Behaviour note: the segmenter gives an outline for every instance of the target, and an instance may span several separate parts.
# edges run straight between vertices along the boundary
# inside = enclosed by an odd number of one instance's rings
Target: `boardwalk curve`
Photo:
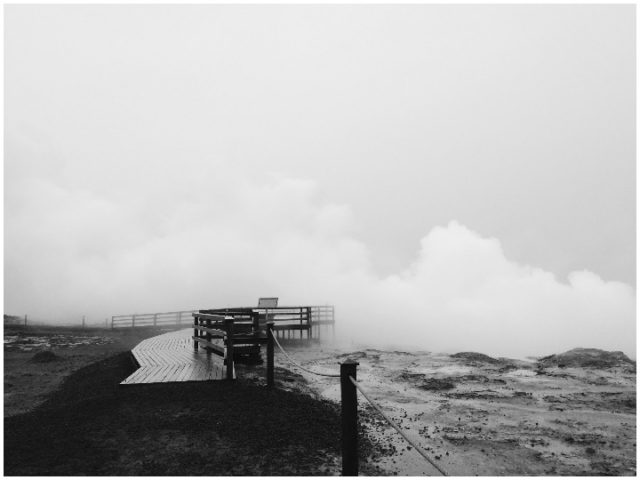
[[[138,344],[131,352],[140,367],[121,383],[121,385],[164,383],[178,382],[223,380],[225,376],[225,367],[221,358],[216,355],[207,354],[204,350],[194,351],[192,338],[193,330],[189,328],[183,330],[167,333],[147,339]]]

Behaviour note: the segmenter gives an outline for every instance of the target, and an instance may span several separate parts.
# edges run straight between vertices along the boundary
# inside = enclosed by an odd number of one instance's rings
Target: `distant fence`
[[[60,327],[78,329],[78,328],[87,329],[104,329],[109,328],[109,320],[107,317],[102,321],[93,319],[89,319],[84,315],[75,319],[71,317],[40,317],[26,314],[22,317],[8,315],[4,315],[4,327],[37,327],[56,328]]]
[[[193,325],[193,313],[228,316],[233,316],[237,325],[242,324],[255,325],[254,332],[259,328],[263,330],[267,320],[275,322],[274,332],[278,338],[294,338],[298,331],[299,338],[320,339],[323,334],[327,335],[327,329],[331,328],[331,333],[335,334],[335,308],[331,305],[315,306],[275,307],[270,309],[249,307],[207,309],[171,312],[120,315],[112,316],[111,321],[111,328],[166,327],[187,327]]]
[[[192,322],[191,314],[198,311],[196,310],[169,312],[138,314],[120,315],[112,316],[111,321],[111,329],[121,328],[152,327],[190,326]]]

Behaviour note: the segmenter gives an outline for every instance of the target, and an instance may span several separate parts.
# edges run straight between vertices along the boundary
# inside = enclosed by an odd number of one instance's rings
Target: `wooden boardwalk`
[[[193,329],[182,330],[161,335],[144,340],[133,349],[132,353],[140,367],[131,375],[123,381],[120,385],[145,384],[196,381],[203,381],[224,380],[226,368],[223,364],[223,359],[215,354],[207,354],[202,348],[195,352],[193,346]]]

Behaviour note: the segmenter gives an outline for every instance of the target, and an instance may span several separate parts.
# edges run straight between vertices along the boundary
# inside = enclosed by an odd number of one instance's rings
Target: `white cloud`
[[[362,343],[419,347],[430,350],[474,350],[496,355],[531,355],[551,353],[582,345],[635,352],[635,291],[627,284],[605,281],[589,271],[573,272],[564,283],[549,272],[507,260],[496,238],[485,238],[457,222],[431,229],[421,240],[416,260],[402,272],[384,277],[373,271],[370,248],[351,231],[355,222],[349,206],[320,202],[315,182],[277,175],[253,179],[239,168],[209,168],[196,175],[191,170],[184,173],[195,181],[175,186],[168,177],[146,185],[144,196],[129,189],[110,196],[62,187],[43,179],[17,178],[10,191],[12,208],[5,215],[5,310],[10,313],[69,320],[86,314],[96,322],[112,314],[254,304],[259,296],[276,295],[286,304],[335,303],[340,337]]]

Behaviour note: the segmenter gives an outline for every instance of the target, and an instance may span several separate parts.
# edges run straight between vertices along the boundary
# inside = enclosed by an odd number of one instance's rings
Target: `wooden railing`
[[[228,365],[232,359],[241,359],[250,363],[258,363],[262,361],[260,353],[261,345],[268,344],[267,325],[269,325],[273,333],[277,338],[294,335],[299,332],[300,339],[312,340],[315,332],[319,340],[322,327],[335,325],[333,306],[303,306],[301,307],[276,307],[268,309],[246,307],[202,310],[192,313],[194,333],[194,349],[204,348],[207,352],[223,356]]]
[[[333,306],[327,305],[325,306],[286,306],[267,309],[248,307],[199,310],[199,313],[203,313],[233,316],[237,324],[254,325],[253,331],[260,330],[264,332],[266,321],[274,321],[274,333],[278,338],[295,337],[295,332],[299,332],[299,339],[308,338],[306,339],[320,338],[323,329],[331,328],[335,330],[335,310]]]
[[[193,313],[193,321],[194,333],[193,337],[194,343],[194,350],[197,352],[200,347],[204,348],[208,354],[212,353],[223,357],[226,368],[226,380],[233,380],[234,362],[235,354],[235,344],[234,317],[220,315]],[[222,342],[216,342],[213,340],[222,340]]]
[[[125,328],[171,326],[179,326],[183,325],[186,327],[190,325],[192,321],[191,314],[197,310],[191,310],[187,311],[138,314],[120,315],[112,316],[111,321],[111,328]]]

